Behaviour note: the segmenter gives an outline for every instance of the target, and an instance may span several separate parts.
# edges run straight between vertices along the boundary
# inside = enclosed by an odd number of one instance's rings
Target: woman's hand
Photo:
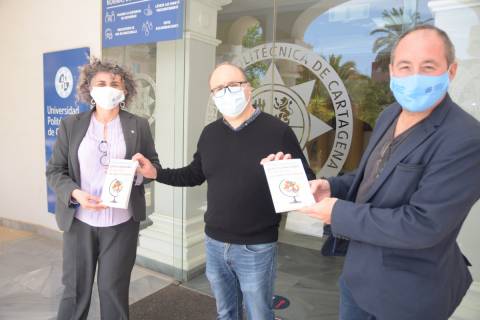
[[[108,207],[107,205],[101,203],[102,200],[98,197],[90,194],[86,192],[79,189],[75,189],[72,193],[72,198],[73,198],[79,203],[82,208],[94,211],[97,211],[102,210]]]
[[[136,153],[132,158],[133,159],[131,160],[138,161],[139,165],[137,169],[137,173],[141,174],[144,177],[151,179],[156,179],[157,175],[157,171],[155,167],[152,164],[149,159],[148,159],[140,153]]]

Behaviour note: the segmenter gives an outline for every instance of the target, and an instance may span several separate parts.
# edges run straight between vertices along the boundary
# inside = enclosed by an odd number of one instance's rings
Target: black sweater
[[[257,244],[277,241],[280,215],[276,214],[274,209],[263,168],[260,164],[261,159],[272,153],[280,151],[292,154],[292,158],[300,158],[304,164],[308,179],[314,179],[315,175],[309,167],[299,145],[298,141],[293,131],[284,123],[269,114],[261,113],[254,121],[238,131],[232,130],[220,119],[205,127],[198,141],[197,152],[193,155],[193,160],[188,166],[177,169],[163,169],[159,171],[156,181],[173,186],[197,186],[207,180],[208,184],[207,199],[207,210],[204,218],[206,223],[205,231],[208,236],[219,241],[238,244]]]

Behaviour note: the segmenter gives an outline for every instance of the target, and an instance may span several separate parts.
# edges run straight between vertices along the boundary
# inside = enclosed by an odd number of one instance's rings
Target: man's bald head
[[[216,66],[212,72],[209,78],[209,85],[211,90],[220,86],[224,86],[231,82],[241,82],[248,81],[247,76],[244,70],[240,67],[234,64],[228,62],[224,62]]]
[[[448,36],[445,31],[439,28],[432,25],[421,25],[413,28],[407,31],[401,35],[395,43],[391,51],[390,63],[393,64],[394,62],[397,48],[402,40],[403,40],[410,35],[417,32],[423,32],[421,31],[431,32],[435,33],[442,41],[444,46],[444,54],[449,67],[455,60],[455,49],[453,44]]]

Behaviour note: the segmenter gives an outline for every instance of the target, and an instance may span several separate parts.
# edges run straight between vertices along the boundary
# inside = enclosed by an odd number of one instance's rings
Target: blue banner
[[[179,39],[182,38],[183,30],[184,0],[102,0],[102,9],[103,27],[102,44],[104,48],[155,42]]]
[[[76,87],[78,82],[79,72],[79,67],[89,62],[90,48],[80,48],[69,50],[46,53],[43,56],[44,78],[44,120],[45,148],[46,162],[50,159],[61,119],[69,115],[78,113],[89,110],[89,106],[76,102]],[[48,212],[54,213],[55,209],[55,195],[51,189],[47,187]]]

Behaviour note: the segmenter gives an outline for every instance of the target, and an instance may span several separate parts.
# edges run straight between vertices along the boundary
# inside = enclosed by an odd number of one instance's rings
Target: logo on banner
[[[113,38],[113,33],[111,29],[109,28],[108,27],[105,31],[105,38],[109,40],[112,40]]]
[[[150,31],[153,30],[153,25],[151,21],[147,20],[142,25],[142,30],[144,33],[147,38],[150,34]]]
[[[148,8],[143,9],[145,10],[143,11],[145,16],[151,16],[153,14],[153,10],[151,8],[149,3],[147,7]]]
[[[111,23],[115,22],[115,13],[113,10],[109,12],[107,11],[105,14],[105,23]]]
[[[342,168],[348,155],[352,141],[353,119],[351,104],[347,91],[340,77],[324,58],[314,52],[298,45],[286,43],[268,43],[246,50],[232,62],[247,70],[251,66],[262,61],[273,61],[257,87],[253,92],[253,104],[260,109],[273,115],[290,126],[296,135],[303,150],[307,154],[306,147],[307,143],[335,129],[335,137],[328,157],[323,166],[316,175],[320,177],[336,176]],[[311,101],[313,90],[318,81],[322,83],[329,95],[334,107],[335,117],[335,124],[327,123],[308,111],[308,107]],[[316,79],[293,85],[287,85],[278,70],[277,65],[281,65],[283,59],[304,66],[314,75]],[[216,120],[218,116],[216,107],[210,102],[207,112],[207,123]]]
[[[73,89],[73,77],[72,73],[69,68],[68,68],[64,66],[60,67],[56,73],[55,78],[55,88],[57,93],[60,97],[65,99],[65,98],[69,97]]]

